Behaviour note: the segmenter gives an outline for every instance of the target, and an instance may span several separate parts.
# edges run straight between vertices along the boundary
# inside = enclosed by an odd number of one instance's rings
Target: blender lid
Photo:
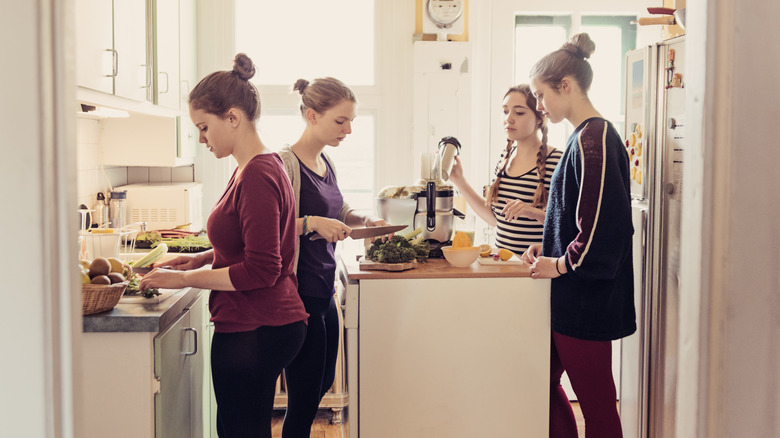
[[[438,144],[438,148],[439,150],[443,148],[446,144],[451,144],[455,146],[456,150],[456,155],[459,155],[461,149],[461,145],[457,139],[457,138],[450,136],[446,136],[448,137],[443,137]]]

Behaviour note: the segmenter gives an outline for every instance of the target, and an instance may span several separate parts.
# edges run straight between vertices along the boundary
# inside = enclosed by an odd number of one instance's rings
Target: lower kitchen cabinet
[[[210,340],[208,327],[207,292],[200,292],[169,325],[156,332],[96,332],[84,333],[82,347],[83,414],[80,419],[83,423],[84,438],[145,438],[198,438],[211,436],[211,389],[208,356]]]
[[[467,268],[455,268],[442,259],[432,259],[410,270],[401,272],[363,271],[353,257],[343,256],[344,271],[339,274],[345,289],[345,313],[347,372],[349,395],[349,438],[510,437],[548,437],[550,338],[550,280],[531,280],[527,266],[500,266],[475,263]]]

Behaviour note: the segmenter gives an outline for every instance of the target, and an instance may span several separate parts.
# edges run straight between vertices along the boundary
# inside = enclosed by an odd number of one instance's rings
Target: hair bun
[[[570,42],[565,43],[560,49],[570,53],[576,57],[588,60],[595,50],[595,43],[592,41],[587,33],[580,33],[573,36]]]
[[[254,64],[250,58],[244,53],[239,53],[235,56],[234,61],[233,72],[235,72],[241,79],[245,80],[249,80],[254,76],[256,72],[256,68]]]
[[[293,90],[298,92],[302,95],[308,86],[310,82],[308,80],[304,79],[299,79],[294,83],[293,88]]]

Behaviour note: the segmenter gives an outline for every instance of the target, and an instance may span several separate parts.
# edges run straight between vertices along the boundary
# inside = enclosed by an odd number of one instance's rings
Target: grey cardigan
[[[295,207],[296,217],[300,217],[299,211],[300,207],[300,163],[297,157],[288,145],[277,152],[283,161],[286,172],[291,182],[295,197]],[[342,207],[339,213],[339,220],[345,223],[348,213],[353,209],[344,201]],[[334,173],[334,177],[337,177],[336,169],[333,163],[327,155],[323,151],[322,156],[327,162]],[[298,260],[300,249],[300,240],[296,240],[295,272],[297,273]]]

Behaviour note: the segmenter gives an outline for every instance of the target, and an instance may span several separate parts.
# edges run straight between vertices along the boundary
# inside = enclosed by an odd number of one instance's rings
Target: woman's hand
[[[155,262],[151,267],[163,267],[174,270],[183,271],[197,269],[206,264],[199,261],[199,259],[194,255],[180,255],[169,260]]]
[[[156,268],[142,276],[138,286],[141,291],[152,288],[181,289],[188,286],[185,280],[186,272],[160,268]]]
[[[541,252],[542,246],[541,244],[531,244],[528,248],[522,255],[521,260],[528,264],[532,264],[536,262],[537,258],[541,256]]]
[[[537,257],[530,267],[531,277],[535,279],[549,278],[548,279],[559,277],[560,275],[556,269],[557,258],[547,257]]]
[[[521,217],[534,218],[530,215],[532,209],[534,209],[531,205],[517,199],[515,199],[507,202],[503,209],[502,208],[501,214],[508,220],[514,220]]]
[[[329,242],[336,242],[344,239],[350,234],[352,229],[350,227],[338,220],[334,219],[317,216],[311,216],[309,219],[312,231],[315,231]]]
[[[462,182],[464,181],[464,177],[462,164],[459,157],[456,155],[454,158],[454,162],[451,170],[449,176],[449,180],[454,184],[459,187]]]
[[[365,221],[365,226],[367,227],[384,226],[391,225],[388,223],[383,219],[379,218],[380,219],[374,218],[367,218]]]

